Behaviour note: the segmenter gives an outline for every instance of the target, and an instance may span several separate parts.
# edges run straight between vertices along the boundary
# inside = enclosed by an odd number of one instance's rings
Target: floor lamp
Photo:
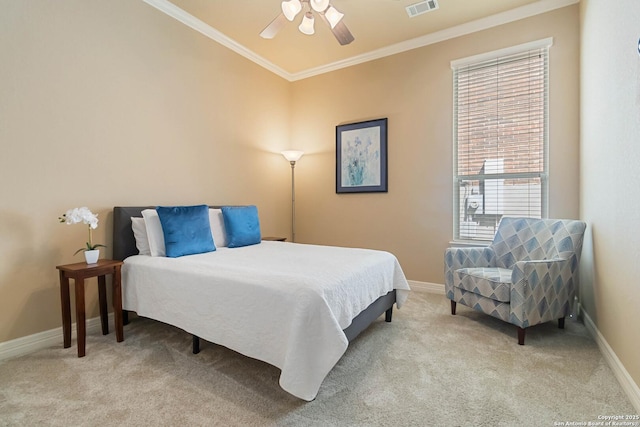
[[[292,242],[295,242],[295,176],[294,171],[296,162],[301,158],[304,153],[302,151],[292,150],[288,150],[281,153],[290,163],[291,167],[291,219],[291,230]]]

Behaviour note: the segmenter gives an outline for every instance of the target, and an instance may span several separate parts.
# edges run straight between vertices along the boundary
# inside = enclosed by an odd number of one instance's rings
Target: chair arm
[[[512,285],[510,299],[510,322],[524,328],[540,323],[564,317],[570,314],[575,293],[575,288],[577,269],[577,260],[575,254],[571,253],[558,258],[543,260],[519,261],[512,268]]]
[[[454,272],[459,269],[463,268],[484,267],[491,267],[495,266],[495,253],[491,247],[455,247],[453,248],[447,248],[445,252],[445,290],[447,294],[453,291],[454,281]]]

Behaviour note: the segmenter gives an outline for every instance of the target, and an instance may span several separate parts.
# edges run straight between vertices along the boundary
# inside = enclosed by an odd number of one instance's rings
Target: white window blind
[[[547,216],[548,112],[548,51],[551,40],[544,40],[490,54],[452,62],[454,87],[454,240],[491,241],[502,216],[521,216],[541,218]]]

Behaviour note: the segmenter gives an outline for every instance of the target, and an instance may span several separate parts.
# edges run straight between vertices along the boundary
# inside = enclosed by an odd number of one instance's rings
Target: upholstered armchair
[[[578,267],[586,225],[583,221],[570,220],[521,218],[503,217],[491,245],[484,247],[448,248],[445,253],[445,285],[446,295],[451,301],[451,314],[455,315],[457,302],[517,326],[519,344],[524,346],[525,328],[556,319],[560,328],[564,328],[564,318],[571,313],[577,282]]]

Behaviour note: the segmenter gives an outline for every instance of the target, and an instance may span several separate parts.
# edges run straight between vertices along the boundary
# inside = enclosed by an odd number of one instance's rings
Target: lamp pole
[[[291,167],[291,230],[292,242],[295,242],[295,166],[297,161],[301,158],[304,153],[302,151],[292,150],[288,150],[281,153],[290,163]]]
[[[292,206],[291,210],[291,214],[292,222],[291,226],[292,242],[295,242],[295,171],[294,173],[296,161],[290,161],[291,167],[291,182],[292,186],[291,189],[291,195],[292,201],[291,206]]]

